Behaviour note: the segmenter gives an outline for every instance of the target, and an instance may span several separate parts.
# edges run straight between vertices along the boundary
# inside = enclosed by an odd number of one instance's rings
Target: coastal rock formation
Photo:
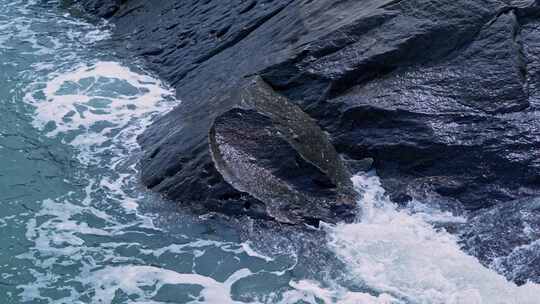
[[[116,36],[131,52],[146,58],[150,67],[174,85],[183,103],[148,129],[140,141],[149,156],[143,161],[143,180],[146,185],[177,201],[202,201],[232,195],[219,179],[208,152],[206,136],[213,119],[231,107],[220,96],[245,83],[245,75],[258,74],[276,90],[293,100],[328,132],[339,153],[356,160],[371,158],[387,189],[395,201],[401,202],[429,191],[458,200],[467,210],[482,208],[536,193],[540,186],[538,98],[537,82],[540,50],[537,44],[539,7],[537,1],[467,0],[452,1],[430,0],[398,1],[285,1],[163,1],[158,5],[142,0],[123,1],[87,0],[82,3],[93,11],[104,1],[115,8],[110,20],[116,25]]]
[[[494,206],[501,206],[516,200],[525,201],[540,194],[540,2],[536,0],[342,0],[233,0],[229,1],[163,0],[158,3],[144,0],[84,0],[80,3],[90,11],[108,18],[115,26],[115,41],[129,52],[145,59],[148,66],[175,87],[182,102],[175,110],[157,120],[139,139],[147,155],[142,161],[142,179],[147,186],[179,202],[192,203],[202,209],[222,210],[230,198],[251,200],[255,194],[248,195],[232,182],[223,169],[214,165],[208,142],[210,129],[225,131],[227,124],[243,123],[237,115],[246,115],[250,122],[245,126],[278,128],[272,121],[248,110],[230,110],[237,106],[235,99],[224,97],[249,82],[252,75],[258,75],[278,93],[286,97],[311,117],[327,133],[336,150],[351,162],[373,159],[373,164],[392,199],[398,203],[429,197],[428,202],[444,205],[453,210],[464,210],[473,217]],[[266,152],[257,150],[255,154],[263,160]],[[240,136],[244,130],[239,130],[226,136]]]
[[[195,116],[189,121],[183,121],[181,125],[188,130],[192,137],[185,137],[185,130],[171,125],[169,131],[181,140],[190,139],[199,141],[195,146],[180,145],[176,142],[159,141],[149,152],[143,162],[143,182],[166,195],[203,212],[216,211],[231,214],[246,214],[260,218],[269,218],[285,223],[296,224],[302,222],[317,225],[320,220],[331,223],[344,220],[353,220],[356,208],[355,195],[348,171],[326,135],[309,116],[285,98],[275,93],[264,81],[257,77],[245,82],[243,87],[229,90],[225,95],[217,96],[212,104],[220,106],[204,116]],[[187,149],[195,159],[188,158],[184,152],[177,149]],[[170,167],[171,163],[177,165],[185,161],[188,167]],[[145,148],[147,135],[142,135],[141,142]],[[165,157],[171,162],[163,162]]]
[[[333,222],[340,220],[351,220],[355,217],[356,201],[350,175],[326,135],[311,118],[285,98],[278,95],[260,79],[255,79],[231,98],[239,100],[239,105],[217,117],[210,130],[209,140],[211,153],[215,166],[225,180],[237,190],[249,194],[263,203],[267,216],[280,222],[294,224],[305,222],[317,225],[318,221]]]

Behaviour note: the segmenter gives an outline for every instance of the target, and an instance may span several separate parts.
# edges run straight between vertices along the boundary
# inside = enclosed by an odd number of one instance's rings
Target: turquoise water
[[[363,211],[357,223],[323,227],[321,231],[292,232],[286,229],[267,229],[256,223],[226,224],[227,220],[215,215],[196,217],[144,189],[138,182],[137,162],[141,153],[135,139],[153,119],[179,103],[171,89],[132,60],[115,55],[110,43],[110,25],[104,24],[93,25],[69,14],[54,1],[0,0],[0,176],[0,303],[375,303],[537,303],[540,287],[533,284],[517,287],[460,250],[455,237],[433,227],[432,223],[467,220],[424,207],[421,212],[399,210],[387,199],[375,173],[355,176],[354,181],[360,194]]]
[[[137,300],[146,300],[182,302],[192,299],[230,298],[230,284],[250,273],[266,268],[272,271],[283,269],[265,257],[255,257],[247,243],[240,243],[237,236],[221,229],[218,236],[204,223],[191,223],[189,217],[176,216],[174,207],[147,193],[138,185],[136,163],[139,151],[135,139],[152,117],[167,110],[176,103],[170,90],[158,80],[148,75],[132,63],[119,61],[104,44],[109,35],[106,25],[94,26],[68,15],[54,3],[18,1],[2,1],[0,11],[1,104],[0,131],[1,243],[0,256],[1,274],[0,292],[7,303],[73,303],[77,302],[122,303]],[[179,274],[196,273],[185,278]]]

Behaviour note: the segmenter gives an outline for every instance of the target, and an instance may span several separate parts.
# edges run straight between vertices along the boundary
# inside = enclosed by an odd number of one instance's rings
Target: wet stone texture
[[[239,114],[247,115],[253,126],[266,123],[275,131],[277,127],[259,113],[248,110],[230,110],[237,107],[235,98],[226,98],[234,88],[244,87],[252,75],[258,75],[278,93],[285,96],[311,117],[327,133],[337,152],[353,162],[370,158],[391,198],[398,204],[428,196],[451,202],[473,218],[495,208],[533,200],[540,192],[540,2],[533,0],[345,0],[341,1],[321,0],[186,1],[164,0],[157,3],[144,0],[82,0],[82,4],[90,11],[108,18],[116,25],[115,40],[130,53],[143,57],[148,66],[174,86],[183,103],[173,111],[156,121],[139,139],[147,155],[142,161],[142,179],[147,186],[181,203],[194,202],[203,210],[224,208],[227,199],[250,196],[228,183],[218,171],[210,154],[208,135],[216,117],[218,126],[226,120],[237,123]],[[474,252],[488,264],[492,261],[482,251],[490,250],[489,242],[478,240]],[[505,218],[500,219],[500,226],[510,225]],[[264,151],[258,151],[256,157],[266,157]],[[504,243],[508,251],[516,244]],[[472,224],[460,229],[473,231]],[[530,278],[540,281],[537,273]],[[95,9],[113,7],[109,10]]]
[[[292,224],[305,223],[316,225],[319,220],[330,222],[354,219],[357,204],[351,180],[351,176],[326,135],[309,116],[285,98],[277,94],[258,77],[230,97],[239,100],[238,106],[218,116],[211,127],[209,137],[211,154],[216,168],[226,181],[239,191],[249,194],[264,204],[264,209],[268,216],[280,222]]]

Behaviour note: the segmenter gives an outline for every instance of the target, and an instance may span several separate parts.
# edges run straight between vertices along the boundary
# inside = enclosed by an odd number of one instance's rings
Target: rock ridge
[[[213,208],[224,210],[227,201],[252,197],[227,183],[214,164],[207,138],[217,118],[220,123],[244,113],[255,122],[267,121],[269,129],[276,126],[254,113],[240,111],[234,98],[224,98],[250,82],[253,75],[258,75],[278,94],[295,104],[325,132],[337,152],[353,163],[370,158],[392,200],[404,206],[412,200],[426,201],[440,208],[475,218],[495,207],[510,213],[516,209],[503,206],[529,201],[540,194],[540,2],[536,0],[339,0],[233,0],[229,1],[163,0],[158,3],[142,0],[83,0],[79,3],[92,13],[107,18],[115,25],[114,36],[119,48],[143,58],[149,67],[174,86],[183,103],[171,112],[155,121],[138,140],[146,153],[141,163],[143,183],[173,200],[183,203],[191,202],[203,211]],[[492,244],[476,240],[474,254],[490,264],[482,250],[489,251]],[[515,268],[511,277],[522,278],[521,270]]]

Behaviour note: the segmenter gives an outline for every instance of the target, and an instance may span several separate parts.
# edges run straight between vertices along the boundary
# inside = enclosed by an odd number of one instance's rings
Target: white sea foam
[[[330,247],[347,266],[352,278],[375,290],[388,294],[404,303],[417,303],[472,304],[476,303],[495,304],[537,304],[540,293],[540,286],[531,283],[518,287],[494,271],[483,267],[477,259],[464,253],[459,246],[456,238],[443,230],[434,229],[423,217],[398,209],[387,198],[377,176],[372,174],[354,176],[353,180],[355,186],[362,196],[360,203],[364,213],[357,223],[327,226]]]
[[[246,242],[241,243],[241,247],[243,251],[244,252],[249,256],[259,258],[264,260],[267,262],[273,261],[274,259],[268,256],[260,254],[251,247],[251,242],[248,241]]]
[[[172,253],[176,254],[183,253],[190,253],[197,250],[203,254],[206,248],[218,248],[222,251],[237,254],[242,254],[269,262],[273,261],[275,259],[259,253],[253,249],[251,247],[249,242],[239,243],[206,240],[200,239],[202,240],[191,240],[190,242],[183,244],[172,244],[168,246],[157,249],[145,250],[141,250],[141,253],[156,256],[154,257],[159,257],[166,253]]]
[[[348,291],[339,287],[334,287],[333,289],[321,288],[318,282],[306,280],[295,282],[290,282],[290,286],[295,289],[286,293],[281,303],[296,303],[301,300],[311,303],[315,303],[319,300],[326,304],[334,303],[339,304],[388,304],[399,303],[396,299],[386,294],[382,294],[378,296],[374,296],[368,293]]]
[[[241,269],[232,274],[225,282],[220,282],[208,277],[196,274],[184,274],[160,268],[148,266],[121,266],[117,267],[107,267],[99,271],[93,272],[90,276],[85,279],[85,283],[90,286],[94,286],[95,294],[92,298],[92,301],[98,303],[111,303],[115,297],[117,290],[121,290],[132,296],[134,295],[149,299],[154,297],[157,293],[165,284],[178,285],[196,285],[203,288],[199,294],[193,294],[193,300],[188,303],[218,303],[223,304],[234,303],[238,303],[231,298],[231,287],[235,282],[252,274],[248,269]],[[142,287],[152,287],[152,292],[145,291]],[[158,303],[157,301],[151,302],[145,301],[145,303]]]
[[[110,38],[110,25],[105,22],[96,25],[85,22],[67,15],[62,17],[57,15],[51,16],[51,12],[41,10],[40,12],[35,11],[37,8],[36,4],[31,1],[24,3],[17,1],[12,1],[13,8],[7,11],[18,11],[18,15],[0,15],[0,49],[16,49],[20,50],[21,55],[34,55],[47,56],[53,58],[58,55],[58,50],[66,47],[66,44],[83,44],[90,45],[103,40]],[[50,27],[55,25],[66,31],[55,32],[55,35],[44,35],[43,29],[36,29],[41,22],[46,23]],[[56,18],[56,24],[53,25],[49,22],[51,18]],[[9,22],[2,22],[2,19],[9,19]],[[20,47],[24,43],[26,47]]]
[[[54,136],[71,131],[83,131],[69,143],[78,146],[100,145],[109,140],[113,137],[112,131],[117,128],[124,127],[133,119],[142,119],[145,113],[160,111],[159,106],[163,99],[172,94],[161,82],[149,76],[137,73],[115,62],[97,62],[91,65],[81,65],[70,71],[56,75],[46,83],[43,90],[44,100],[36,97],[36,91],[27,94],[26,101],[36,107],[36,116],[34,123],[36,127],[42,129],[54,122],[54,129],[48,132],[48,136]],[[121,92],[112,90],[114,86],[125,91]],[[93,127],[99,128],[99,131],[90,129]]]
[[[450,223],[459,224],[463,224],[467,222],[466,217],[461,215],[457,216],[453,214],[449,211],[442,211],[417,200],[413,200],[408,204],[407,209],[413,213],[415,217],[420,217],[426,222],[436,224],[446,224]]]

